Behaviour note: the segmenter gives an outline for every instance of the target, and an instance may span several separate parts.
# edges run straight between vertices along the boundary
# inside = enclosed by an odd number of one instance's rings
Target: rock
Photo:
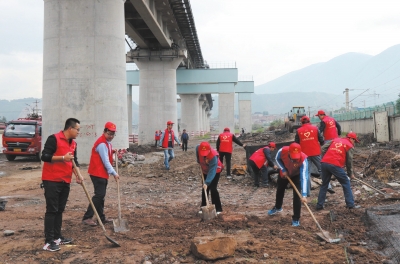
[[[386,183],[390,186],[395,187],[399,187],[400,185],[399,183],[394,182],[392,183]]]
[[[392,169],[399,168],[400,168],[400,155],[398,155],[394,156],[391,160],[391,167]]]
[[[146,175],[146,178],[152,178],[157,177],[153,174],[150,174]]]
[[[143,264],[152,264],[152,262],[146,260],[146,261],[143,262]]]
[[[362,185],[362,188],[367,191],[369,192],[374,190],[370,188],[365,185]]]
[[[265,253],[263,254],[264,258],[268,258],[269,256],[269,254]]]
[[[385,188],[381,189],[382,192],[392,194],[390,193],[395,193],[396,191],[390,188]]]
[[[237,241],[232,237],[226,236],[216,237],[208,236],[203,237],[195,237],[192,242],[190,248],[191,252],[197,257],[204,260],[213,260],[225,258],[233,256],[237,246]]]
[[[134,165],[130,164],[126,167],[128,168],[128,173],[131,174],[134,172]]]
[[[354,192],[354,195],[360,195],[362,193],[360,192],[362,191],[358,190]]]
[[[368,249],[362,247],[356,246],[352,246],[348,247],[348,252],[352,254],[362,255],[366,255],[369,251]]]
[[[12,230],[6,230],[3,232],[4,236],[9,236],[14,235],[14,231]]]

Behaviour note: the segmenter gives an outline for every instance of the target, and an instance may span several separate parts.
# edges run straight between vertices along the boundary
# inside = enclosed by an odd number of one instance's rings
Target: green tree
[[[5,116],[0,116],[0,122],[7,122],[7,120]]]

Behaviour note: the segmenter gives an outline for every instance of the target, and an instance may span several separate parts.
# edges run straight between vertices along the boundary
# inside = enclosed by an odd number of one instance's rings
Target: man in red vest
[[[161,131],[157,130],[155,132],[155,147],[157,147],[157,144],[160,139],[161,133]]]
[[[301,204],[303,202],[307,202],[308,190],[307,186],[309,173],[308,172],[308,163],[306,154],[303,153],[301,147],[298,143],[293,143],[289,146],[285,146],[278,151],[276,157],[276,161],[281,170],[277,183],[276,200],[275,205],[272,209],[268,211],[268,215],[274,215],[283,211],[282,206],[286,187],[289,182],[286,177],[290,177],[294,184],[301,194],[302,198],[298,196],[297,192],[293,189],[293,207],[292,226],[296,227],[300,226]]]
[[[64,130],[49,136],[47,139],[42,152],[41,159],[43,161],[42,178],[42,188],[44,188],[44,194],[46,202],[46,211],[44,219],[45,244],[42,250],[52,251],[56,251],[60,250],[59,245],[72,243],[72,239],[64,238],[61,233],[62,221],[62,215],[66,205],[69,195],[73,169],[72,160],[79,166],[76,154],[76,148],[77,144],[74,140],[79,135],[80,127],[80,121],[74,118],[68,118],[65,123]],[[77,175],[76,182],[81,183],[80,179]]]
[[[215,206],[217,214],[220,214],[222,211],[222,207],[218,190],[217,189],[221,171],[223,170],[223,165],[218,158],[218,152],[212,148],[208,142],[202,142],[196,146],[196,153],[197,163],[199,163],[203,174],[204,180],[203,187],[207,192],[207,196],[211,190],[211,196],[212,202]],[[205,194],[202,190],[202,201],[201,206],[206,206]],[[198,213],[202,213],[201,209]]]
[[[360,206],[354,204],[354,199],[350,184],[350,180],[355,178],[353,170],[353,166],[352,162],[355,142],[359,143],[356,133],[350,131],[345,138],[336,138],[325,143],[322,148],[323,157],[321,161],[322,177],[322,184],[320,188],[316,210],[323,210],[326,196],[326,193],[331,176],[334,175],[342,186],[345,199],[346,207],[350,209],[356,208],[360,208]],[[343,170],[344,166],[346,165],[347,173]]]
[[[319,130],[324,137],[324,141],[331,140],[340,136],[341,134],[341,127],[339,123],[333,118],[329,116],[327,116],[323,110],[319,110],[316,116],[318,116],[321,121],[320,123]]]
[[[296,143],[300,144],[301,148],[302,148],[302,152],[306,154],[309,164],[310,169],[309,170],[311,176],[311,161],[315,165],[318,171],[319,175],[321,175],[321,147],[324,143],[324,139],[316,126],[312,125],[308,116],[303,116],[301,119],[302,127],[296,130],[295,141]],[[336,192],[332,188],[331,184],[329,182],[328,192],[332,193]],[[311,177],[309,177],[309,181],[308,185],[309,191],[311,187]]]
[[[104,211],[104,202],[108,183],[109,175],[113,175],[115,180],[119,181],[119,176],[112,166],[113,162],[113,153],[117,150],[113,150],[111,142],[114,139],[116,131],[116,125],[111,122],[106,122],[103,133],[96,141],[93,146],[91,153],[90,162],[88,170],[91,180],[94,186],[94,196],[92,197],[92,201],[101,220],[104,224],[112,222],[112,219],[106,218]],[[94,212],[90,204],[89,204],[88,208],[81,221],[86,225],[95,226],[98,224],[91,218],[94,216]],[[117,160],[115,165],[118,166]]]
[[[233,142],[245,148],[246,145],[241,143],[235,136],[234,134],[230,133],[230,129],[228,128],[224,128],[224,132],[220,134],[217,140],[216,144],[216,148],[219,153],[219,158],[222,163],[225,156],[227,171],[227,177],[228,179],[232,178],[230,168],[231,170],[231,160],[233,149]]]
[[[168,121],[167,124],[167,128],[161,135],[159,146],[163,148],[164,150],[164,164],[167,170],[171,169],[170,168],[169,163],[174,157],[174,153],[173,149],[174,145],[174,141],[176,141],[179,145],[180,146],[182,145],[172,129],[174,123],[172,121]]]
[[[259,149],[252,154],[249,159],[249,163],[254,175],[253,175],[255,187],[259,187],[259,183],[260,173],[261,171],[261,178],[262,180],[261,187],[268,187],[268,172],[267,167],[269,166],[276,170],[279,168],[275,165],[271,156],[271,151],[274,151],[276,149],[276,145],[274,142],[270,142],[267,146],[264,147]]]

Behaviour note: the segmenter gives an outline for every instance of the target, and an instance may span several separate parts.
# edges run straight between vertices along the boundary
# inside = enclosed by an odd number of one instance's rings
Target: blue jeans
[[[169,163],[174,157],[174,153],[173,149],[167,149],[165,150],[164,151],[164,164],[167,169],[169,169]]]
[[[311,162],[315,165],[321,177],[321,156],[319,155],[316,156],[309,156],[307,157],[309,164],[309,178],[308,189],[308,193],[310,193],[311,185]],[[333,188],[332,187],[329,180],[328,189],[329,189]]]
[[[327,163],[321,162],[321,170],[322,183],[318,197],[317,207],[319,208],[323,207],[326,198],[326,194],[330,180],[332,175],[334,175],[342,186],[344,194],[346,206],[349,207],[354,207],[354,199],[353,194],[351,189],[350,180],[343,168]]]

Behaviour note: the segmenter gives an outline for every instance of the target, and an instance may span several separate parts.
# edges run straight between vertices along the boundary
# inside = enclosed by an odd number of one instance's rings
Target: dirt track
[[[286,192],[282,214],[270,217],[266,214],[267,210],[273,207],[275,199],[275,186],[254,189],[250,176],[235,177],[231,180],[221,177],[219,187],[224,213],[212,222],[202,222],[199,215],[201,187],[194,152],[195,142],[191,141],[187,154],[176,149],[177,158],[171,162],[171,171],[164,171],[161,159],[151,164],[135,164],[135,172],[129,176],[125,167],[121,169],[122,179],[122,217],[129,221],[130,232],[124,233],[114,233],[112,223],[106,226],[109,235],[121,244],[122,248],[114,248],[105,238],[100,227],[89,227],[81,224],[81,219],[88,205],[88,202],[81,186],[75,183],[71,184],[71,191],[63,222],[63,234],[75,240],[73,245],[62,246],[59,252],[46,252],[41,249],[43,245],[43,220],[45,208],[43,192],[39,187],[41,173],[40,169],[20,170],[23,166],[33,167],[41,164],[30,159],[18,159],[13,162],[6,161],[4,156],[0,154],[0,171],[5,172],[0,177],[0,196],[7,196],[8,203],[5,211],[0,211],[0,230],[15,230],[14,236],[0,236],[0,263],[142,263],[147,260],[153,263],[207,263],[194,257],[189,248],[193,237],[221,233],[233,235],[239,244],[233,257],[213,262],[214,263],[349,263],[381,263],[386,257],[379,254],[379,248],[367,236],[368,227],[363,223],[364,209],[346,210],[341,187],[335,187],[336,194],[327,196],[326,210],[315,212],[316,217],[323,228],[334,234],[343,235],[341,244],[328,244],[321,241],[315,234],[318,230],[307,210],[303,207],[300,228],[291,227],[292,203],[292,189]],[[360,189],[360,195],[355,195],[356,202],[364,208],[381,204],[395,203],[398,201],[385,201],[374,193],[363,190],[359,184],[352,183],[353,193]],[[117,218],[117,194],[115,181],[110,181],[108,187],[105,212],[111,218]],[[356,170],[362,172],[369,149],[358,149],[355,158]],[[233,164],[245,164],[245,151],[236,145],[233,157]],[[312,191],[309,204],[314,212],[318,189]],[[383,184],[370,177],[362,180],[383,188]],[[81,168],[91,193],[93,189],[85,168]],[[146,159],[157,159],[150,153],[146,153]]]

